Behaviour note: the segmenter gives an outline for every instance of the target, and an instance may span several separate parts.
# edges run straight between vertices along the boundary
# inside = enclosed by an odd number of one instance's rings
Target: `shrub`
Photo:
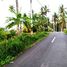
[[[0,40],[2,40],[6,39],[6,32],[4,31],[0,31]]]
[[[52,28],[48,26],[48,31],[51,32],[54,30]]]
[[[15,36],[16,36],[16,31],[14,30],[10,30],[6,36],[7,36],[7,39],[9,39]]]
[[[0,41],[7,39],[8,39],[9,31],[3,30],[5,29],[0,28]]]
[[[15,36],[16,35],[16,31],[14,30],[10,30],[10,32],[11,36]]]
[[[28,48],[35,42],[39,39],[47,35],[47,33],[45,32],[38,32],[38,33],[31,35],[27,33],[26,35],[26,33],[22,33],[22,34],[14,38],[8,39],[10,40],[5,40],[1,42],[0,43],[0,65],[2,65],[12,60],[10,59],[14,57],[17,55],[21,52],[22,52],[27,48]],[[8,59],[8,60],[7,61],[7,59]]]
[[[64,33],[67,34],[67,29],[64,29]]]
[[[0,64],[1,66],[1,61],[4,61],[8,54],[7,53],[7,41],[3,41],[1,42],[0,43]]]

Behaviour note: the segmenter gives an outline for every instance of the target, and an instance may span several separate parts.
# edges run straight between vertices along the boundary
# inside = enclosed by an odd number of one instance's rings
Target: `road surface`
[[[12,62],[14,63],[11,63],[5,66],[6,67],[67,67],[67,35],[63,35],[65,34],[61,32],[56,32],[52,33],[48,36],[50,37],[48,37],[33,47],[27,51],[22,55],[18,57],[15,61]]]

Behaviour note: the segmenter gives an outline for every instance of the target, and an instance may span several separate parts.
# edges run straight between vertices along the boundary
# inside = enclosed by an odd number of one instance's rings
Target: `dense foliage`
[[[5,27],[8,29],[12,28],[14,26],[18,27],[16,28],[16,32],[15,30],[11,30],[9,31],[3,28],[0,28],[0,67],[2,67],[2,65],[3,65],[10,62],[12,60],[21,52],[24,52],[26,49],[32,47],[30,46],[34,46],[32,44],[36,42],[38,40],[42,38],[47,36],[49,34],[46,32],[42,32],[45,31],[49,31],[49,32],[54,30],[55,31],[59,31],[57,30],[62,31],[64,30],[64,33],[67,34],[67,29],[65,29],[66,27],[66,20],[65,20],[67,17],[66,18],[67,12],[65,10],[64,6],[62,6],[64,5],[60,6],[59,10],[59,14],[55,13],[54,14],[52,19],[53,21],[53,23],[50,23],[50,20],[48,16],[47,18],[47,13],[50,12],[50,11],[46,5],[41,7],[41,9],[39,13],[34,13],[36,12],[32,11],[32,17],[31,19],[31,14],[29,17],[26,13],[22,14],[19,10],[18,5],[18,0],[16,0],[16,8],[15,10],[14,6],[9,6],[9,11],[14,15],[7,18],[7,20],[8,25]],[[30,34],[32,31],[33,33],[32,35]]]
[[[0,28],[0,41],[1,41],[12,38],[16,35],[16,31],[14,30],[12,30],[8,31],[3,28]]]
[[[24,33],[23,33],[20,35],[10,39],[2,41],[1,43],[0,41],[0,65],[2,65],[9,62],[9,61],[13,60],[15,56],[19,54],[19,53],[24,51],[26,49],[32,46],[33,43],[42,38],[46,36],[47,36],[48,33],[44,32],[38,32],[40,33],[36,33],[32,35],[27,33],[28,34]]]
[[[50,11],[48,10],[47,6],[41,8],[45,10],[43,12],[42,9],[40,13],[34,13],[33,11],[32,18],[29,18],[31,17],[25,14],[27,13],[22,14],[22,13],[19,12],[21,11],[16,11],[14,7],[15,6],[11,6],[10,5],[9,10],[13,15],[14,16],[7,17],[7,22],[8,24],[5,29],[1,28],[3,29],[0,29],[0,65],[3,65],[9,62],[15,58],[15,56],[16,56],[21,52],[26,51],[24,50],[32,46],[32,44],[36,42],[38,40],[46,36],[48,33],[42,31],[50,31],[53,29],[50,27],[50,23],[51,24],[49,19],[46,15],[48,14],[46,13]],[[12,29],[14,30],[10,29],[14,27],[15,26],[18,28],[14,28],[17,30]],[[30,33],[33,32],[33,34]],[[32,19],[32,23],[31,21]]]

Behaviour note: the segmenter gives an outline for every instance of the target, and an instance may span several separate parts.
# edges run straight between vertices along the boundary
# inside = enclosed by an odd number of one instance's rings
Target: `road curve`
[[[33,47],[27,51],[22,55],[18,57],[14,62],[13,60],[13,63],[8,64],[4,67],[67,67],[67,35],[63,35],[65,34],[61,32],[54,32],[52,33],[45,39],[37,44]]]

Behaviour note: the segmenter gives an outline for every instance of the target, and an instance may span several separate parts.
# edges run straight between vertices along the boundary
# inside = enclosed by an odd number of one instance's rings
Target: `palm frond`
[[[14,7],[11,5],[9,7],[10,12],[14,13],[15,15],[16,13]]]
[[[8,28],[9,28],[9,29],[15,25],[15,22],[13,22],[9,24],[5,27]]]
[[[7,18],[6,22],[15,21],[17,19],[13,17],[7,17]]]

